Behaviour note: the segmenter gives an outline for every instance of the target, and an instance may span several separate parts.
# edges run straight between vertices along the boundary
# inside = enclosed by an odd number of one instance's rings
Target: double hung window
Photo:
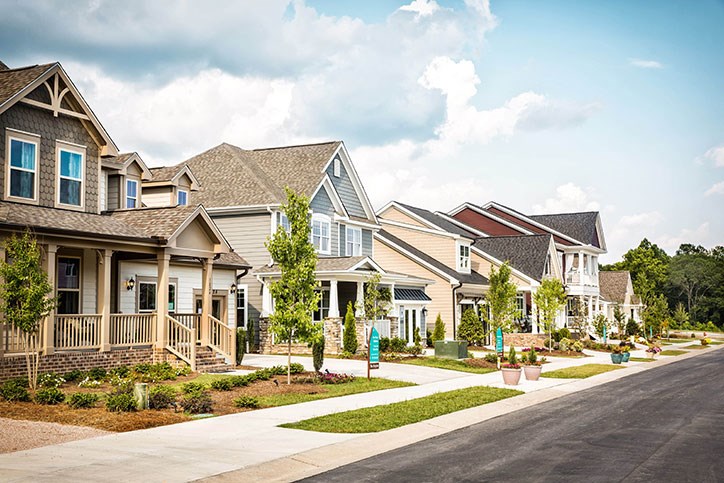
[[[81,207],[83,203],[83,181],[84,159],[84,153],[78,150],[62,147],[58,147],[59,174],[58,185],[58,203],[62,205],[67,205]]]
[[[331,222],[328,216],[320,214],[314,214],[312,218],[312,243],[318,253],[330,255],[331,253]]]
[[[13,197],[33,200],[37,199],[36,192],[38,158],[37,160],[38,148],[38,143],[19,139],[12,137],[8,137],[9,143],[9,195]]]
[[[362,232],[360,228],[346,227],[346,256],[362,256]]]

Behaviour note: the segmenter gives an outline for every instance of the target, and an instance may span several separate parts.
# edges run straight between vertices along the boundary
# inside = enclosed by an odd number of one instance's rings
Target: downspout
[[[457,323],[456,316],[456,291],[460,288],[461,288],[463,284],[461,281],[457,286],[453,287],[452,294],[452,304],[453,326],[453,340],[456,340],[456,327]]]

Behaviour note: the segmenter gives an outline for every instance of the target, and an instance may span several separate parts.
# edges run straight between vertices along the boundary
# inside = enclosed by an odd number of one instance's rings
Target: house
[[[335,353],[341,350],[342,321],[349,301],[355,307],[360,348],[366,343],[366,325],[363,321],[362,303],[365,283],[372,274],[380,274],[382,286],[390,289],[393,297],[393,307],[387,319],[373,322],[383,337],[403,337],[409,344],[413,344],[415,328],[424,328],[426,307],[430,300],[424,289],[433,281],[424,278],[402,274],[396,266],[393,272],[377,261],[372,238],[381,228],[345,146],[341,141],[248,150],[224,143],[186,160],[182,165],[188,166],[198,179],[199,188],[190,194],[192,202],[203,204],[230,244],[256,268],[237,285],[238,322],[241,327],[252,324],[256,342],[262,352],[283,351],[286,347],[277,347],[268,328],[268,319],[273,310],[273,302],[269,289],[270,283],[280,277],[281,272],[268,253],[265,243],[277,229],[289,229],[289,223],[282,209],[286,201],[285,186],[310,198],[311,240],[318,254],[316,277],[320,283],[321,301],[318,309],[313,315],[314,321],[325,324],[326,352]],[[304,353],[310,349],[300,343],[293,350]]]
[[[550,235],[554,243],[558,265],[561,269],[568,298],[566,314],[562,321],[564,326],[571,325],[575,317],[584,316],[590,321],[599,312],[600,300],[598,257],[607,251],[599,212],[568,213],[537,215],[525,215],[500,203],[490,202],[482,206],[469,203],[465,203],[448,212],[450,216],[481,233],[491,237],[527,235]]]
[[[498,269],[504,262],[508,262],[511,269],[511,279],[518,287],[517,302],[520,314],[517,320],[520,332],[537,333],[541,331],[538,325],[532,296],[546,277],[561,277],[561,270],[557,263],[555,248],[551,235],[524,235],[492,237],[448,215],[392,201],[378,211],[378,217],[384,229],[375,235],[375,248],[378,259],[386,265],[398,267],[406,272],[435,280],[436,284],[427,290],[432,299],[428,307],[433,315],[440,314],[446,325],[446,337],[454,339],[462,313],[469,308],[479,314],[484,308],[490,273],[493,268]],[[430,317],[428,330],[432,330],[434,319]]]
[[[44,267],[59,303],[53,312],[43,321],[41,371],[61,371],[165,360],[183,361],[193,367],[216,366],[234,359],[235,292],[237,272],[252,268],[233,250],[202,205],[168,203],[150,207],[145,201],[141,183],[154,181],[154,171],[148,168],[137,153],[121,153],[59,62],[13,69],[0,65],[0,239],[30,229],[42,249]],[[0,378],[14,377],[24,372],[24,351],[19,332],[6,324],[0,324]]]
[[[643,305],[639,297],[634,291],[631,276],[629,271],[601,271],[599,274],[600,296],[600,312],[604,314],[611,323],[615,324],[615,314],[617,310],[622,314],[624,325],[630,318],[641,325],[641,312]]]

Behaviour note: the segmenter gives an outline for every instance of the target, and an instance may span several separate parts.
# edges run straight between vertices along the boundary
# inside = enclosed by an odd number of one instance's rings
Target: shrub
[[[568,338],[562,338],[559,343],[560,350],[563,351],[570,351],[572,343],[572,341]]]
[[[211,396],[208,391],[203,389],[186,393],[181,400],[180,404],[186,412],[193,414],[208,413],[213,412],[213,404]]]
[[[172,386],[164,385],[157,385],[151,387],[149,390],[149,409],[164,409],[175,404],[177,395],[176,391]]]
[[[63,378],[68,382],[74,382],[79,381],[84,377],[84,373],[77,369],[75,369],[63,374]]]
[[[352,359],[354,356],[355,355],[346,350],[344,350],[337,356],[341,359]]]
[[[421,345],[417,344],[415,345],[405,347],[405,352],[409,354],[417,356],[418,355],[422,354],[423,350]]]
[[[234,400],[234,406],[241,408],[260,408],[260,403],[258,398],[251,396],[240,396]]]
[[[102,383],[101,381],[92,379],[91,380],[90,376],[86,376],[84,379],[79,382],[78,386],[81,387],[99,387]]]
[[[35,401],[40,404],[49,405],[55,405],[61,403],[65,400],[65,395],[58,387],[52,386],[39,389],[35,395]]]
[[[390,339],[390,351],[395,352],[404,352],[407,345],[406,341],[404,339],[397,337]]]
[[[471,345],[481,345],[484,337],[484,330],[482,322],[473,309],[466,309],[463,313],[457,333],[459,339],[466,340]]]
[[[428,330],[426,330],[426,345],[429,349],[430,348],[434,347],[434,342],[432,334],[433,333]]]
[[[136,402],[132,393],[122,392],[118,393],[112,392],[107,394],[106,403],[107,409],[112,412],[132,412],[136,411]]]
[[[572,347],[575,352],[582,352],[583,348],[583,345],[581,341],[577,340],[573,342]]]
[[[517,364],[518,361],[517,358],[515,349],[513,345],[511,345],[510,348],[508,355],[508,364],[512,365]]]
[[[706,346],[710,344],[711,343],[711,339],[707,338],[701,338],[700,341],[701,345]]]
[[[535,349],[535,347],[531,347],[530,351],[528,353],[527,359],[530,364],[536,364],[537,360],[537,353]]]
[[[154,364],[142,363],[133,367],[132,372],[133,378],[142,382],[155,382],[167,380],[175,380],[178,372],[167,362]]]
[[[639,325],[635,322],[633,318],[629,318],[629,319],[626,325],[625,330],[627,336],[635,336],[639,334],[640,329]]]
[[[110,377],[116,376],[120,378],[126,378],[130,375],[131,371],[131,369],[126,365],[121,365],[111,369],[109,372]]]
[[[561,339],[566,338],[570,339],[571,337],[571,333],[569,329],[564,327],[558,330],[558,334],[559,338],[555,341],[560,342]]]
[[[187,365],[184,365],[176,367],[175,372],[177,376],[187,376],[191,374],[191,370],[190,366]]]
[[[95,381],[105,381],[107,376],[107,372],[105,368],[100,367],[96,367],[89,370],[86,375],[88,379]]]
[[[327,372],[321,374],[320,383],[325,384],[339,384],[346,383],[354,381],[355,378],[356,377],[350,374],[338,373]]]
[[[84,409],[91,408],[97,403],[100,398],[99,394],[93,393],[84,393],[78,392],[70,395],[67,402],[70,407],[74,409]]]
[[[445,340],[445,326],[440,313],[438,313],[435,323],[435,325],[432,337],[434,341],[441,340]]]
[[[390,350],[390,338],[386,337],[381,337],[380,340],[380,352],[389,352]]]
[[[491,363],[497,363],[498,357],[496,353],[486,353],[484,357],[484,360]]]
[[[46,388],[56,388],[62,385],[66,380],[61,376],[54,373],[46,373],[41,375],[38,379],[38,383],[39,387]]]
[[[313,364],[315,372],[321,371],[323,365],[324,359],[325,337],[321,336],[312,343]]]
[[[236,331],[236,365],[241,365],[246,348],[246,329],[238,327]]]
[[[704,328],[705,331],[712,332],[716,332],[720,331],[719,327],[715,325],[712,321],[708,321]]]
[[[211,383],[211,388],[218,391],[227,391],[231,390],[233,386],[230,378],[226,377],[215,378]]]
[[[413,334],[413,342],[415,346],[421,346],[421,336],[419,327],[415,327]]]
[[[12,379],[7,381],[0,386],[0,394],[2,398],[9,402],[30,401],[30,395],[27,388],[28,384],[27,380],[19,378],[17,379]]]
[[[248,377],[244,375],[237,375],[235,376],[230,376],[229,379],[233,387],[241,387],[248,386],[250,382]]]
[[[191,381],[191,382],[185,383],[181,385],[181,391],[185,394],[189,394],[195,392],[205,391],[207,387],[203,384]]]
[[[356,321],[354,315],[354,310],[352,302],[348,302],[347,309],[345,316],[344,323],[343,346],[344,350],[353,354],[357,351],[357,346]]]

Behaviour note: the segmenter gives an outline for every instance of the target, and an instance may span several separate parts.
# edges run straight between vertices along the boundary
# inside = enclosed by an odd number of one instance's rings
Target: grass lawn
[[[682,347],[685,349],[703,349],[709,347],[704,345],[698,344],[692,344]]]
[[[630,357],[630,361],[633,362],[655,362],[655,359],[643,357]]]
[[[586,378],[613,370],[622,369],[622,367],[618,365],[608,364],[587,364],[579,366],[565,368],[549,372],[543,372],[540,377],[559,378]]]
[[[724,344],[724,341],[714,341],[710,342],[710,345],[720,345]]]
[[[490,367],[479,367],[470,365],[461,360],[457,360],[433,357],[426,356],[428,357],[420,357],[403,359],[395,362],[398,363],[422,366],[459,371],[464,372],[482,374],[496,371],[497,369]]]
[[[433,395],[407,401],[339,413],[281,425],[281,427],[331,433],[366,433],[383,431],[429,419],[446,414],[523,394],[523,392],[515,390],[486,387],[473,387]]]
[[[356,378],[354,381],[343,384],[332,384],[324,385],[325,392],[309,393],[291,393],[264,395],[258,397],[261,407],[275,407],[341,396],[401,387],[414,386],[415,384],[406,382],[389,380],[380,378],[373,378],[369,381],[365,378]]]
[[[670,349],[668,350],[663,350],[660,354],[660,355],[669,356],[676,356],[688,353],[687,352],[687,351],[682,350]]]

